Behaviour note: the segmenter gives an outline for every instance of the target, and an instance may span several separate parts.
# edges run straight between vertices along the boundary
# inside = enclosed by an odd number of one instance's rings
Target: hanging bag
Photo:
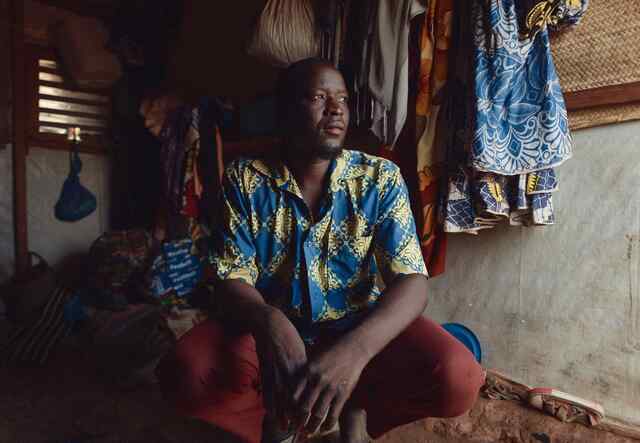
[[[312,0],[268,0],[256,24],[247,48],[248,53],[274,66],[285,67],[297,61],[307,58],[317,56],[319,51],[319,34],[316,27],[315,15]]]
[[[73,148],[70,152],[70,172],[63,185],[60,196],[54,208],[55,216],[58,220],[69,222],[74,222],[86,217],[95,211],[97,204],[96,197],[86,188],[80,183],[79,174],[82,168],[82,163],[78,151],[78,144],[79,136],[77,132],[73,134]]]

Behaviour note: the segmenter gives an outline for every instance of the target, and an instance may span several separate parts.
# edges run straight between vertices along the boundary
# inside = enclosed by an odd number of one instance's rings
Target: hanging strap
[[[78,146],[78,142],[74,141],[72,143],[72,148],[69,155],[70,167],[70,175],[74,175],[78,176],[82,169],[82,162],[79,155]]]

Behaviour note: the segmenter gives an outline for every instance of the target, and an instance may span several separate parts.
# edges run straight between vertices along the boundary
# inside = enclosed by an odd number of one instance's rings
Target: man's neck
[[[311,159],[307,158],[303,155],[298,156],[292,155],[285,156],[285,162],[298,183],[303,189],[308,188],[317,188],[323,185],[325,181],[327,172],[331,163],[331,159],[324,159],[316,157]]]

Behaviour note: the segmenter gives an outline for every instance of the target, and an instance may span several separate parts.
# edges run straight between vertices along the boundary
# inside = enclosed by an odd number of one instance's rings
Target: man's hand
[[[299,334],[293,325],[280,310],[266,306],[263,321],[258,322],[258,326],[254,334],[261,366],[261,372],[263,379],[264,401],[268,413],[274,414],[282,431],[288,430],[293,400],[291,388],[293,384],[294,376],[302,370],[307,364],[307,358],[304,344]]]
[[[324,422],[323,429],[332,429],[338,421],[346,402],[350,397],[357,383],[364,368],[371,359],[355,341],[344,339],[339,341],[331,347],[313,358],[299,376],[294,393],[294,398],[297,415],[295,422],[298,427],[304,427],[307,433],[315,433]]]
[[[323,429],[331,429],[339,419],[346,401],[350,398],[363,370],[372,358],[424,311],[427,301],[426,279],[421,275],[408,275],[397,278],[388,285],[380,302],[357,327],[345,335],[329,349],[311,359],[306,368],[301,374],[294,393],[295,406],[299,414],[298,425],[304,426],[308,432],[315,432],[324,421]]]
[[[288,428],[287,419],[292,409],[292,388],[295,375],[307,365],[307,358],[305,346],[297,330],[281,310],[266,304],[261,294],[252,286],[239,279],[222,281],[216,288],[217,302],[222,318],[228,320],[230,324],[252,334],[256,342],[257,352],[260,364],[265,406],[270,419],[279,420],[281,430]]]

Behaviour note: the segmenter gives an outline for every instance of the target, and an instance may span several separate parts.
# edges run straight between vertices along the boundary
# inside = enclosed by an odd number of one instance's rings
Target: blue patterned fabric
[[[224,205],[220,224],[215,232],[212,263],[217,279],[239,279],[257,288],[269,303],[283,310],[307,341],[313,341],[320,327],[345,329],[353,325],[365,311],[378,302],[382,292],[375,281],[378,270],[387,285],[400,274],[427,274],[418,241],[406,187],[397,166],[387,160],[346,149],[330,166],[329,190],[322,203],[318,220],[313,220],[295,178],[281,161],[270,159],[242,159],[234,162],[226,171],[223,183]]]
[[[575,24],[588,3],[573,0],[537,2],[540,10],[549,9],[548,15],[541,14],[541,26],[531,38],[523,37],[526,32],[518,18],[525,12],[516,0],[479,0],[474,2],[472,13],[473,17],[475,53],[475,119],[469,165],[477,170],[507,175],[523,174],[553,167],[570,158],[572,152],[567,113],[560,84],[553,62],[549,40],[549,30],[544,23],[558,23],[560,18],[552,14],[565,14],[568,21]],[[560,3],[563,9],[551,4]]]
[[[490,173],[478,173],[472,178],[464,168],[460,168],[458,172],[450,176],[448,195],[445,204],[445,232],[459,233],[458,232],[476,233],[480,230],[493,227],[506,219],[512,225],[549,225],[554,223],[555,219],[553,210],[552,193],[556,191],[558,183],[555,171],[550,169],[514,176],[507,176]]]

